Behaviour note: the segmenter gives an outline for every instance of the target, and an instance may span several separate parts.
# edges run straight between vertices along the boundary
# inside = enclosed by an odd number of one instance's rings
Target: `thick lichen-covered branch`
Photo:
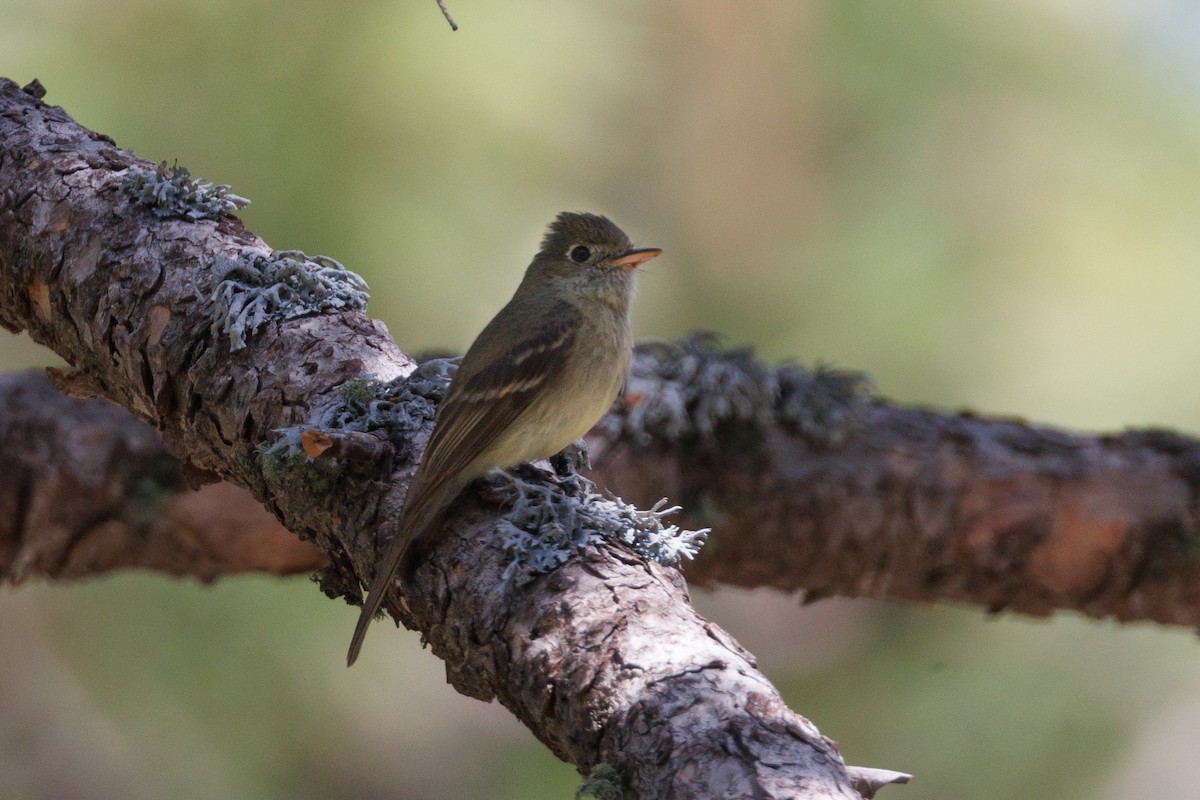
[[[161,431],[165,448],[195,474],[211,474],[248,489],[285,523],[328,557],[321,584],[325,591],[356,599],[378,556],[377,531],[392,527],[428,426],[409,434],[414,446],[394,448],[395,456],[358,470],[338,459],[268,455],[276,431],[307,423],[354,378],[387,382],[410,374],[415,364],[353,303],[332,309],[313,299],[309,313],[249,315],[239,342],[220,334],[219,264],[270,262],[274,251],[230,216],[195,219],[159,216],[121,188],[128,171],[153,167],[39,101],[40,93],[0,79],[0,323],[53,348],[76,369],[58,384],[118,403]],[[654,798],[717,796],[853,798],[860,796],[833,743],[788,709],[745,652],[729,636],[695,615],[678,572],[647,562],[615,541],[591,546],[551,573],[519,586],[501,579],[509,557],[494,531],[502,512],[492,503],[467,497],[447,520],[451,532],[429,553],[402,597],[394,592],[389,605],[405,623],[420,630],[460,692],[505,703],[553,751],[588,773],[599,762],[613,765],[631,796]]]

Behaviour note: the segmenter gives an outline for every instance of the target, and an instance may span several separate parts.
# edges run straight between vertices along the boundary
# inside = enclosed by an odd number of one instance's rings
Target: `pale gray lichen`
[[[332,402],[314,410],[303,424],[275,431],[279,438],[265,450],[265,455],[294,459],[303,455],[301,440],[304,431],[312,429],[368,432],[382,430],[397,449],[397,459],[411,458],[410,434],[434,419],[436,409],[457,369],[457,359],[433,359],[423,363],[407,376],[383,382],[368,374],[342,383]]]
[[[774,419],[817,444],[831,445],[841,441],[856,427],[870,398],[869,383],[865,376],[821,367],[812,373],[793,363],[773,369],[764,365],[749,347],[721,348],[717,335],[699,332],[675,343],[648,342],[637,346],[623,405],[603,423],[610,435],[625,436],[644,446],[652,442],[691,443],[711,449],[718,445],[723,431],[763,430]]]
[[[215,305],[212,327],[213,333],[228,336],[231,350],[236,351],[245,347],[248,339],[270,320],[284,320],[328,311],[365,309],[370,294],[364,279],[327,256],[308,256],[299,251],[273,251],[270,256],[244,254],[242,258],[234,259],[218,256],[214,265],[217,283],[211,299]]]
[[[412,432],[430,423],[456,368],[454,361],[439,359],[423,363],[408,376],[382,382],[368,374],[349,380],[342,384],[330,402],[312,411],[304,423],[274,431],[276,439],[255,451],[253,464],[268,482],[283,480],[301,480],[314,497],[342,490],[342,483],[353,468],[340,459],[310,457],[303,448],[303,435],[307,430],[374,432],[384,430],[394,449],[388,464],[415,458]]]
[[[527,481],[508,472],[497,471],[484,488],[485,494],[508,505],[496,526],[510,559],[502,577],[507,582],[519,586],[562,565],[574,554],[607,539],[617,539],[645,558],[670,567],[685,559],[691,559],[697,554],[710,529],[688,531],[664,522],[664,518],[679,511],[680,507],[667,507],[665,498],[648,510],[639,509],[610,494],[600,494],[589,480],[577,475],[571,479],[577,483],[578,493],[569,494],[552,485]]]
[[[714,335],[700,333],[676,342],[653,342],[638,344],[625,392],[629,400],[622,415],[608,418],[619,426],[615,433],[627,434],[642,445],[656,439],[671,442],[695,438],[707,443],[713,443],[718,425],[727,422],[761,423],[771,408],[768,386],[768,370],[754,358],[750,348],[739,348],[722,352],[716,350],[717,339]]]
[[[781,423],[813,443],[828,446],[838,446],[861,425],[863,416],[872,399],[872,386],[869,378],[861,373],[838,370],[826,365],[819,365],[810,371],[797,364],[785,364],[773,371],[776,390],[776,412]]]
[[[121,190],[137,202],[150,208],[154,215],[161,218],[175,217],[192,221],[203,219],[218,219],[250,204],[249,199],[230,193],[230,185],[206,183],[202,178],[192,178],[187,168],[176,164],[168,168],[165,161],[152,171],[136,164],[129,167],[120,184]]]

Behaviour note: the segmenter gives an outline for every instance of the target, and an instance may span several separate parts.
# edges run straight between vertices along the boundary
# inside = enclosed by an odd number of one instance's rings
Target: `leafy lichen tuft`
[[[872,399],[872,386],[869,378],[861,373],[838,370],[821,364],[811,371],[795,364],[785,364],[775,370],[777,416],[784,425],[815,444],[830,447],[838,446],[862,424],[862,418]]]
[[[176,164],[168,168],[165,161],[152,171],[136,164],[129,167],[120,184],[121,190],[139,203],[149,208],[155,216],[162,218],[177,218],[193,221],[204,219],[218,219],[248,205],[250,201],[229,191],[231,187],[224,184],[214,185],[199,178],[192,178],[187,168]]]
[[[531,482],[511,473],[496,471],[496,479],[485,488],[489,495],[511,507],[502,515],[496,528],[511,559],[503,575],[504,580],[519,586],[562,565],[575,553],[606,539],[617,539],[645,558],[670,567],[685,559],[691,559],[697,554],[709,530],[687,531],[663,522],[665,517],[680,511],[679,507],[666,507],[666,500],[662,500],[649,510],[641,510],[612,495],[596,493],[594,484],[580,476],[573,476],[578,485],[578,493],[567,494],[560,488],[543,483]]]
[[[763,430],[773,419],[822,446],[840,443],[857,425],[870,398],[869,381],[862,375],[821,367],[811,372],[793,363],[772,369],[764,365],[748,347],[722,348],[717,335],[699,332],[677,342],[638,344],[626,391],[626,401],[617,413],[605,419],[609,434],[626,436],[643,445],[656,441],[693,444],[714,449],[727,431]]]
[[[626,388],[627,403],[623,414],[615,418],[620,432],[643,444],[656,440],[676,442],[695,439],[704,444],[715,444],[718,427],[724,423],[743,422],[753,425],[764,421],[762,417],[770,412],[768,370],[755,359],[749,347],[722,351],[717,349],[717,339],[713,334],[699,333],[677,342],[656,342],[639,344]]]
[[[372,377],[359,377],[348,380],[339,387],[338,393],[348,406],[365,406],[376,398],[380,382]]]
[[[245,347],[249,338],[269,321],[290,319],[328,311],[365,309],[369,296],[368,287],[362,278],[327,256],[308,256],[298,251],[275,251],[268,257],[258,254],[246,254],[240,259],[218,257],[214,267],[218,281],[212,297],[215,306],[212,327],[213,333],[228,336],[231,350],[236,351]]]

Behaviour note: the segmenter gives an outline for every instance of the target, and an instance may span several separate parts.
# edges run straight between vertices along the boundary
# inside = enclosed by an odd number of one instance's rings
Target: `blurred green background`
[[[1200,430],[1197,303],[1200,290],[1200,13],[1187,0],[991,0],[894,4],[849,0],[755,2],[448,0],[463,29],[452,35],[431,0],[326,3],[313,0],[0,0],[0,75],[47,85],[49,101],[149,160],[175,160],[253,200],[242,217],[273,246],[331,255],[368,278],[373,312],[406,349],[461,348],[508,297],[553,213],[568,208],[608,213],[638,241],[667,249],[644,276],[634,327],[643,338],[711,328],[774,359],[796,356],[869,371],[882,393],[901,402],[1015,415],[1079,429],[1158,425]],[[73,588],[33,586],[3,591],[0,620],[0,798],[570,798],[578,780],[502,709],[460,697],[444,685],[440,663],[409,634],[377,632],[353,672],[341,660],[356,610],[324,599],[310,582],[241,578],[208,587],[148,575],[125,575]],[[1200,649],[1191,633],[1057,619],[987,618],[981,611],[833,600],[802,610],[792,597],[723,591],[696,602],[755,652],[794,706],[840,742],[848,762],[914,772],[917,782],[886,797],[997,799],[1194,797],[1191,776],[1200,735]],[[0,367],[55,362],[25,339],[1,336]]]

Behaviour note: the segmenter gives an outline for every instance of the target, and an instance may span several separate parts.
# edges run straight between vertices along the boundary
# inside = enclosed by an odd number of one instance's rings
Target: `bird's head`
[[[606,217],[584,212],[562,212],[548,228],[539,251],[530,267],[531,275],[536,270],[543,281],[551,281],[572,292],[598,294],[603,299],[625,305],[632,291],[634,273],[641,264],[661,254],[660,248],[634,248],[628,236]]]

